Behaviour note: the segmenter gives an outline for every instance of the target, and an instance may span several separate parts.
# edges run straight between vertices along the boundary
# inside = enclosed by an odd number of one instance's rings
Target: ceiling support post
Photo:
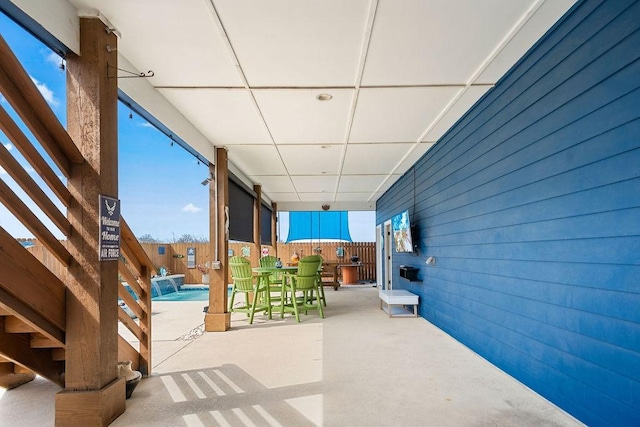
[[[216,244],[220,268],[210,270],[209,299],[209,307],[205,317],[205,332],[220,332],[227,331],[230,327],[230,314],[228,310],[228,247],[229,232],[228,227],[229,216],[228,169],[227,149],[223,148],[216,148],[216,160],[215,169],[209,171],[215,174],[214,182],[215,188],[210,183],[210,227],[210,244]],[[217,206],[218,216],[213,213],[211,206]]]
[[[100,230],[99,209],[99,194],[118,198],[117,93],[117,78],[109,78],[109,68],[117,66],[117,38],[99,19],[81,18],[80,23],[80,42],[81,56],[70,53],[67,57],[67,104],[68,132],[85,159],[84,163],[72,165],[68,186],[72,199],[67,213],[72,229],[68,243],[73,259],[68,271],[67,289],[65,389],[57,394],[55,400],[56,426],[79,425],[108,425],[125,411],[125,378],[118,378],[118,261],[100,261],[98,251]]]

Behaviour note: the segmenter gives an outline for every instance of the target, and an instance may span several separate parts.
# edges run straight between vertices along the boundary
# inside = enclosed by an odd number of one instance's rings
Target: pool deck
[[[290,315],[270,320],[260,314],[250,326],[245,315],[233,313],[231,330],[221,333],[202,333],[203,307],[207,301],[153,302],[153,374],[142,381],[127,404],[127,410],[112,426],[211,426],[215,425],[328,426],[384,426],[395,425],[418,426],[576,426],[582,424],[495,367],[422,318],[390,318],[379,308],[378,289],[370,286],[342,287],[337,291],[326,290],[327,304],[324,320],[315,313],[302,315],[300,324]],[[38,377],[34,382],[0,394],[0,426],[36,426],[53,425],[54,397],[60,388]]]

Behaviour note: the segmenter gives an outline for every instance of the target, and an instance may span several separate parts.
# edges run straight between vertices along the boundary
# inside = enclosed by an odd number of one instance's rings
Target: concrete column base
[[[64,390],[56,394],[55,399],[55,423],[56,427],[65,426],[107,426],[113,422],[118,416],[125,412],[126,385],[125,378],[121,377],[99,390],[91,391],[76,391]]]
[[[230,329],[230,319],[231,313],[207,313],[205,316],[205,331],[210,332],[221,332],[226,331]]]

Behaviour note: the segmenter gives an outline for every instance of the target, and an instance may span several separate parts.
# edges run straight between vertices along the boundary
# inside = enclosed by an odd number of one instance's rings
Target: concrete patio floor
[[[574,426],[582,424],[457,342],[422,318],[389,318],[379,307],[376,287],[366,286],[340,288],[339,292],[326,288],[327,304],[324,320],[311,312],[296,323],[292,315],[271,320],[259,314],[251,326],[244,314],[232,314],[232,329],[223,333],[201,333],[204,302],[153,302],[153,373],[142,381],[127,404],[127,411],[114,422],[113,426],[491,426]],[[54,395],[61,389],[38,377],[33,383],[0,394],[0,426],[45,426],[54,424]]]

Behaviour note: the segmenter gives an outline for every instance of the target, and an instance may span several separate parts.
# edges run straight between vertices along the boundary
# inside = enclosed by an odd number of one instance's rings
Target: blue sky
[[[119,153],[119,195],[122,215],[137,236],[149,234],[158,239],[169,242],[185,234],[207,238],[209,234],[208,227],[208,187],[202,186],[201,182],[208,174],[207,166],[198,163],[196,158],[178,145],[171,146],[168,138],[145,120],[133,113],[123,104],[119,102],[118,113]],[[60,67],[62,59],[5,16],[0,12],[0,33],[12,49],[62,123],[66,127],[66,96],[65,73]],[[375,233],[375,214],[371,212],[351,212],[350,217],[350,228],[353,241],[373,241]],[[19,223],[5,207],[0,203],[0,225],[14,237],[32,237],[31,233]],[[0,141],[23,165],[27,164],[1,131]],[[6,172],[0,168],[0,176],[20,197],[24,194],[12,181]],[[0,94],[0,105],[7,110],[17,123],[22,124],[6,100]],[[288,218],[285,214],[280,221],[281,240],[287,239]],[[52,224],[49,229],[58,231]],[[59,233],[55,233],[58,238],[64,237]],[[37,176],[29,167],[32,176]],[[29,204],[36,213],[37,208]]]

